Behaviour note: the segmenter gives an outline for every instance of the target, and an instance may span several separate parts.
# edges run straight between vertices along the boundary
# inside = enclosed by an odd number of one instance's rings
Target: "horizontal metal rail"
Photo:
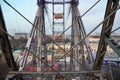
[[[45,3],[50,4],[70,4],[71,2],[72,1],[67,1],[59,2],[47,1],[45,1]]]
[[[77,75],[81,74],[94,73],[100,73],[100,71],[98,70],[94,70],[90,71],[64,71],[57,73],[59,72],[45,72],[44,71],[44,75],[55,75],[59,74],[66,75],[74,75],[72,74]],[[33,74],[34,75],[38,74],[42,74],[43,72],[33,72],[19,71],[11,71],[7,74],[24,74],[29,75]]]

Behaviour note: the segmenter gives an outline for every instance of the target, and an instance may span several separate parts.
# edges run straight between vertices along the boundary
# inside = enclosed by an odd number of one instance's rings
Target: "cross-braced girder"
[[[94,64],[93,69],[99,69],[100,70],[103,60],[104,56],[106,52],[107,44],[105,41],[105,38],[109,38],[111,34],[111,32],[113,25],[116,13],[116,12],[115,10],[114,14],[111,15],[103,24],[100,38],[99,45],[97,52],[96,58]],[[104,19],[105,18],[109,15],[116,9],[118,8],[119,4],[119,0],[108,0],[106,10],[105,15]]]

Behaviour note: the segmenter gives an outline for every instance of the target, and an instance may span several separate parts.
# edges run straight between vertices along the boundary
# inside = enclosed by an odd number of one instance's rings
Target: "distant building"
[[[99,41],[100,37],[99,35],[92,35],[89,37],[89,41],[92,51],[94,52],[95,51],[96,52],[98,48]]]
[[[14,37],[15,39],[26,38],[28,37],[28,34],[26,33],[15,33]]]

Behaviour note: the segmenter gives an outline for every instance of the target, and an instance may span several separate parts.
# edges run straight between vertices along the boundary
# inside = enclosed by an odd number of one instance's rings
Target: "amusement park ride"
[[[101,75],[101,68],[103,61],[104,56],[106,52],[108,44],[111,47],[117,55],[120,56],[120,48],[119,44],[114,41],[111,37],[112,28],[115,20],[116,13],[120,7],[119,4],[119,0],[107,0],[107,4],[105,13],[104,20],[100,23],[91,31],[87,35],[82,19],[82,17],[93,8],[100,0],[97,1],[85,14],[81,16],[80,12],[78,8],[79,2],[79,0],[37,0],[38,9],[34,20],[34,23],[32,23],[26,18],[9,3],[5,0],[4,1],[5,3],[13,9],[22,17],[26,20],[33,26],[30,33],[29,37],[25,46],[20,45],[24,48],[23,55],[20,60],[19,66],[14,60],[10,43],[8,37],[8,36],[12,38],[13,40],[13,37],[8,34],[6,28],[1,8],[0,9],[0,41],[1,49],[6,61],[7,66],[11,69],[10,70],[6,76],[6,78],[10,79],[19,80],[48,80],[103,80],[103,78]],[[92,51],[89,43],[88,38],[91,34],[93,32],[97,29],[100,25],[102,25],[102,29],[99,43],[98,48],[95,59],[93,57]],[[45,14],[43,13],[47,12],[47,10],[46,5],[50,5],[48,4],[52,5],[51,10],[52,8],[52,20],[51,18],[52,24],[52,38],[46,34],[46,29]],[[71,24],[70,26],[66,28],[65,25],[65,17],[67,14],[65,13],[66,9],[65,10],[66,4],[71,6],[70,12],[72,17],[71,20]],[[68,43],[70,44],[70,47],[67,51],[66,47],[65,34],[68,29],[71,29],[71,37]],[[62,54],[63,55],[55,59],[55,55],[58,48]],[[52,51],[50,51],[50,60],[48,60],[48,55],[47,53],[49,44],[52,47],[48,49]],[[87,51],[87,58],[86,58],[84,53],[84,49],[88,50]],[[31,61],[28,62],[28,58],[31,54],[32,56]],[[34,42],[35,43],[35,47],[34,48],[30,45]],[[62,7],[58,10],[56,10],[58,6]],[[71,60],[67,61],[67,57],[71,58],[69,59]],[[46,41],[49,40],[49,43]],[[57,49],[54,47],[58,47]],[[60,60],[63,59],[63,61]]]

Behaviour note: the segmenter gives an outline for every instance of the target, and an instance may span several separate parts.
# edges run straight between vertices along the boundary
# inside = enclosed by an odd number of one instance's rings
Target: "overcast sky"
[[[14,34],[16,32],[25,32],[29,33],[31,29],[32,26],[25,20],[20,16],[13,10],[7,5],[2,1],[4,0],[0,0],[0,5],[2,6],[2,10],[3,12],[6,25],[7,29],[10,34]],[[82,18],[87,34],[88,33],[95,27],[103,20],[106,7],[107,1],[108,0],[101,0],[93,9],[84,16]],[[37,7],[37,0],[6,0],[11,4],[19,11],[28,19],[33,23],[34,21],[35,16],[37,9],[38,5]],[[81,15],[88,9],[97,1],[99,0],[79,0],[79,5],[78,7]],[[119,24],[120,26],[120,11],[118,11],[117,14],[113,28],[114,29],[118,27],[120,27]],[[101,29],[100,27],[99,29],[98,29],[93,33],[98,34],[99,34]],[[119,29],[116,33],[119,33],[120,31]],[[51,28],[46,28],[49,29]]]

